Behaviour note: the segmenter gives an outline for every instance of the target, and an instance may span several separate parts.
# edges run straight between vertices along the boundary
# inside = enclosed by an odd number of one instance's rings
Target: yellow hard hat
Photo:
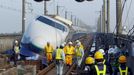
[[[94,56],[95,59],[104,59],[103,54],[99,51],[97,51]]]
[[[119,63],[126,63],[127,61],[127,60],[126,56],[122,55],[119,57]]]
[[[86,64],[93,64],[94,62],[94,58],[91,57],[87,57],[85,63]]]

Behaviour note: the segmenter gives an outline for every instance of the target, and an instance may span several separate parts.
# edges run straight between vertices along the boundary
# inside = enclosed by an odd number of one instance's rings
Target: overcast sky
[[[97,19],[99,15],[99,12],[97,11],[101,11],[103,2],[103,0],[95,0],[90,2],[86,1],[81,3],[79,3],[74,0],[52,0],[48,2],[48,6],[47,6],[49,15],[50,14],[55,14],[56,12],[56,5],[58,4],[59,6],[64,6],[64,8],[62,7],[60,9],[60,15],[63,16],[64,16],[64,14],[65,10],[69,11],[68,15],[70,16],[70,12],[78,18],[80,19],[88,25],[92,26],[96,26]],[[21,31],[21,13],[22,15],[21,11],[22,5],[21,0],[0,0],[0,33],[10,33],[17,32]],[[34,17],[36,17],[37,13],[39,15],[43,15],[43,2],[39,3],[37,3],[32,0],[25,0],[27,1],[26,6],[26,26],[31,23]],[[133,12],[134,5],[134,1],[131,2],[131,0],[127,0],[127,2],[125,6],[125,9],[123,13],[123,25],[126,25],[128,30],[131,28],[134,23],[134,10]],[[113,31],[116,23],[116,5],[115,1],[117,0],[110,0],[111,4],[110,9],[110,25],[111,32]],[[125,21],[127,14],[129,8],[130,2],[132,3],[128,17],[126,23]]]

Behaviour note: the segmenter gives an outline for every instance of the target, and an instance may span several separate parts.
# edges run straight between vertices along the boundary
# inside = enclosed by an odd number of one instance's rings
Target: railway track
[[[56,75],[56,67],[54,63],[51,64],[47,67],[39,72],[37,75]],[[77,39],[81,41],[85,48],[85,49],[89,48],[90,44],[89,42],[91,41],[91,37],[88,35],[83,35],[85,36],[81,36],[81,37]],[[76,66],[74,63],[73,65],[69,67],[65,65],[64,66],[63,71],[63,75],[72,75],[72,70],[73,72],[76,68]],[[73,41],[75,41],[74,39]],[[86,51],[85,50],[85,52],[86,52]],[[86,55],[87,57],[87,54]]]
[[[56,73],[56,67],[54,63],[51,64],[46,68],[39,72],[37,75],[55,75]],[[74,63],[71,67],[66,66],[64,65],[63,71],[63,75],[70,75],[72,71],[73,69],[74,71],[75,65]]]

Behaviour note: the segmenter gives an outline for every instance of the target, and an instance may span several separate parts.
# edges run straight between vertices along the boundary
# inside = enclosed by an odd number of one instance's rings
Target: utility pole
[[[100,10],[99,13],[100,11],[99,22],[98,28],[99,26],[99,32],[102,32],[101,28],[102,24],[102,15]]]
[[[116,0],[116,34],[118,35],[122,33],[122,7],[121,0]]]
[[[105,14],[106,16],[105,12],[106,8],[105,0],[103,0],[103,2],[102,13],[103,17],[101,18],[103,19],[102,22],[102,32],[105,33],[106,25],[106,21]]]
[[[25,18],[26,20],[25,13],[25,0],[22,0],[22,36],[24,34],[25,30]]]
[[[77,17],[77,26],[79,26],[79,19]]]
[[[65,11],[65,19],[67,19],[67,11]]]
[[[48,1],[44,0],[44,15],[47,15],[47,2]]]
[[[100,10],[100,32],[102,32],[101,26],[102,28],[102,12]]]
[[[97,32],[102,32],[101,29],[101,22],[102,24],[101,20],[102,22],[101,17],[101,11],[98,11],[100,15],[98,18],[97,25]]]
[[[74,21],[74,25],[77,25],[77,20],[75,15]]]
[[[57,13],[55,14],[59,15],[59,6],[57,4]]]
[[[71,21],[73,21],[73,16],[71,12]]]
[[[107,0],[107,33],[111,32],[110,31],[110,0]]]
[[[121,30],[122,26],[122,9],[121,0],[116,0],[116,40],[115,40],[118,47],[118,38],[119,34],[123,33],[122,32],[122,28]]]

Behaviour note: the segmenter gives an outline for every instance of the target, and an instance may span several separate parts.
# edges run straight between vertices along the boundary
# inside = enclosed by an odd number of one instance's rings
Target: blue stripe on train
[[[36,52],[37,53],[39,54],[39,53],[43,50],[34,45],[30,43],[31,44],[25,44],[21,43],[20,54],[24,55],[25,56],[34,56]]]

